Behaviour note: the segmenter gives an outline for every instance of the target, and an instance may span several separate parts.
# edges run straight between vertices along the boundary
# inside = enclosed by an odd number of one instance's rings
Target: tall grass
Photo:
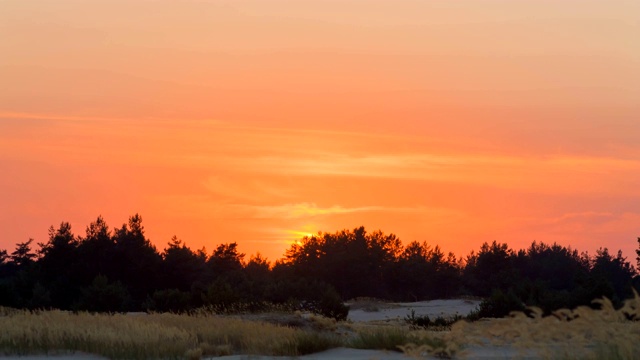
[[[200,356],[214,356],[234,353],[295,356],[325,350],[342,344],[334,337],[320,332],[312,332],[258,322],[208,315],[155,314],[134,316],[121,314],[110,315],[76,314],[59,311],[33,312],[21,311],[6,314],[0,317],[0,350],[6,354],[17,354],[21,355],[39,353],[47,354],[65,351],[80,351],[117,359],[182,358]]]
[[[449,347],[462,349],[474,345],[482,346],[491,345],[501,347],[513,347],[528,355],[533,350],[543,358],[554,359],[636,359],[640,353],[640,296],[634,292],[634,298],[624,301],[624,306],[619,309],[614,308],[612,302],[605,298],[593,301],[600,306],[600,310],[584,306],[573,309],[561,309],[548,316],[543,316],[543,311],[538,308],[529,308],[527,314],[520,312],[513,312],[509,318],[480,321],[472,323],[461,321],[453,325],[451,331],[444,334],[443,339]],[[413,348],[414,352],[419,353],[421,349]]]
[[[348,346],[359,349],[371,349],[404,352],[410,355],[426,355],[442,357],[452,357],[459,349],[450,347],[438,334],[422,330],[421,331],[411,330],[405,327],[391,326],[366,326],[358,329],[356,336],[349,341]],[[413,351],[419,349],[417,352]]]

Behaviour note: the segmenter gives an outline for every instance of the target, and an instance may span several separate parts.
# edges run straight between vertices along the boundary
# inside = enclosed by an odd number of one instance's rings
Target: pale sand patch
[[[448,317],[456,315],[465,316],[478,308],[480,301],[478,300],[453,299],[451,300],[437,300],[408,303],[399,303],[387,304],[387,306],[382,306],[376,311],[370,311],[370,309],[354,309],[349,312],[348,319],[354,322],[387,321],[394,320],[402,320],[414,310],[416,316],[428,316],[432,319],[439,316]]]
[[[50,355],[27,355],[23,356],[13,355],[0,355],[0,359],[7,360],[65,360],[103,360],[108,358],[91,354],[75,352],[77,353],[62,354]]]
[[[216,359],[229,360],[293,360],[297,359],[316,360],[383,360],[387,359],[392,360],[406,360],[411,358],[399,352],[391,352],[375,350],[364,350],[345,348],[335,348],[323,352],[296,357],[284,357],[262,356],[237,355],[231,356],[226,356],[214,358],[209,358],[212,360]]]

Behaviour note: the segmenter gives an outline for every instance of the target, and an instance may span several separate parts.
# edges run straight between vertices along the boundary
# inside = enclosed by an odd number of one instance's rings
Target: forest
[[[501,317],[513,310],[524,310],[524,306],[537,306],[546,311],[591,304],[594,299],[606,297],[618,304],[640,289],[640,278],[635,267],[618,251],[615,255],[602,247],[593,255],[560,245],[534,242],[526,249],[513,250],[505,243],[486,243],[462,259],[442,251],[439,246],[414,241],[403,246],[399,237],[379,231],[367,232],[364,227],[305,237],[289,247],[283,258],[272,263],[258,254],[247,257],[234,242],[220,244],[209,254],[205,249],[193,250],[175,236],[161,252],[145,236],[141,215],[136,214],[120,227],[110,228],[101,216],[86,227],[85,235],[75,235],[69,223],[63,221],[58,228],[50,227],[48,242],[35,244],[33,239],[17,244],[15,250],[0,250],[0,306],[28,309],[56,309],[98,312],[126,312],[130,311],[181,312],[206,307],[222,312],[234,309],[257,311],[266,306],[282,306],[292,309],[309,310],[338,319],[345,319],[348,309],[342,301],[364,297],[395,301],[414,301],[468,296],[484,298],[479,310],[481,317]],[[640,246],[637,261],[640,269]]]

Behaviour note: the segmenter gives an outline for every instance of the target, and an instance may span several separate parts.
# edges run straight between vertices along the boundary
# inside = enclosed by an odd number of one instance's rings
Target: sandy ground
[[[95,355],[82,353],[77,353],[73,354],[53,355],[38,355],[16,356],[18,355],[4,356],[0,355],[0,358],[4,360],[45,360],[49,359],[54,360],[103,360],[108,358]]]
[[[319,353],[296,357],[280,357],[248,355],[236,355],[211,358],[206,359],[211,360],[295,360],[299,359],[306,360],[406,360],[411,358],[400,353],[374,350],[363,350],[344,348],[337,348]],[[541,357],[533,353],[523,354],[512,348],[498,347],[487,346],[489,347],[474,347],[469,349],[462,355],[455,357],[461,359],[511,359],[515,358],[522,359],[540,359]],[[72,354],[49,356],[42,355],[18,356],[0,356],[0,359],[7,360],[104,360],[108,358],[87,354],[78,353]],[[434,357],[429,357],[425,359],[437,359]]]
[[[343,348],[337,348],[319,353],[297,357],[268,357],[239,355],[231,356],[227,356],[216,358],[211,358],[211,360],[215,359],[230,360],[293,360],[297,359],[316,360],[373,360],[377,359],[381,360],[386,359],[395,360],[393,359],[401,360],[411,359],[410,358],[400,353],[394,352],[389,352],[373,350],[363,350]]]
[[[438,300],[409,303],[381,304],[374,304],[360,309],[355,303],[353,308],[349,313],[348,319],[354,322],[365,322],[395,320],[402,320],[414,310],[416,316],[428,316],[433,319],[438,316],[447,316],[460,315],[464,316],[475,310],[481,302],[477,300],[469,300],[455,299],[453,300]]]
[[[324,352],[297,357],[277,357],[240,355],[211,358],[209,360],[221,359],[224,360],[294,360],[298,359],[307,360],[392,360],[406,360],[411,358],[401,353],[375,350],[363,350],[343,348],[336,348]],[[541,356],[531,352],[525,353],[520,352],[516,349],[504,347],[499,348],[498,347],[476,347],[468,349],[465,353],[455,357],[455,359],[469,359],[486,360],[515,359],[528,360],[541,359]],[[429,356],[422,359],[435,360],[439,358]]]
[[[381,360],[385,359],[394,360],[405,360],[409,358],[400,353],[371,350],[362,350],[343,348],[338,348],[319,353],[297,357],[279,357],[267,356],[245,355],[238,355],[218,357],[206,358],[212,360],[293,360],[299,359],[316,360],[372,360],[377,359]],[[55,355],[51,356],[39,355],[32,355],[20,357],[18,356],[1,356],[0,358],[4,360],[103,360],[108,358],[87,354],[77,353],[75,354]]]

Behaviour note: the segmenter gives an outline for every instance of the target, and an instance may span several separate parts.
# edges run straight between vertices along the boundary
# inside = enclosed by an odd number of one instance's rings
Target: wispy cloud
[[[236,171],[285,176],[319,176],[375,178],[462,183],[540,192],[582,193],[599,191],[637,193],[640,189],[632,184],[638,177],[640,170],[640,161],[636,160],[604,157],[572,156],[568,155],[537,157],[523,156],[421,153],[416,153],[383,153],[372,155],[357,155],[341,153],[324,153],[313,156],[265,156],[254,158],[215,159],[224,162],[226,168],[232,168]],[[614,178],[617,186],[610,186]]]
[[[154,196],[154,203],[160,207],[164,204],[171,204],[171,207],[164,207],[165,211],[189,217],[210,217],[260,219],[299,219],[346,214],[379,212],[384,213],[409,213],[429,215],[460,215],[456,210],[435,207],[419,206],[408,206],[404,207],[376,205],[362,206],[345,206],[341,205],[321,206],[312,202],[303,202],[267,205],[233,203],[217,200],[209,196],[197,195],[167,195],[167,196]]]
[[[339,205],[335,205],[326,207],[321,207],[314,203],[302,203],[298,203],[278,205],[266,205],[262,206],[256,205],[232,205],[233,208],[248,213],[252,217],[256,218],[277,219],[294,219],[328,215],[334,215],[360,212],[385,211],[392,211],[392,209],[387,209],[380,206],[344,207]]]
[[[611,212],[584,211],[586,212],[580,212],[566,213],[558,217],[549,220],[550,223],[559,224],[564,224],[576,222],[581,223],[599,224],[614,220],[618,217]]]

